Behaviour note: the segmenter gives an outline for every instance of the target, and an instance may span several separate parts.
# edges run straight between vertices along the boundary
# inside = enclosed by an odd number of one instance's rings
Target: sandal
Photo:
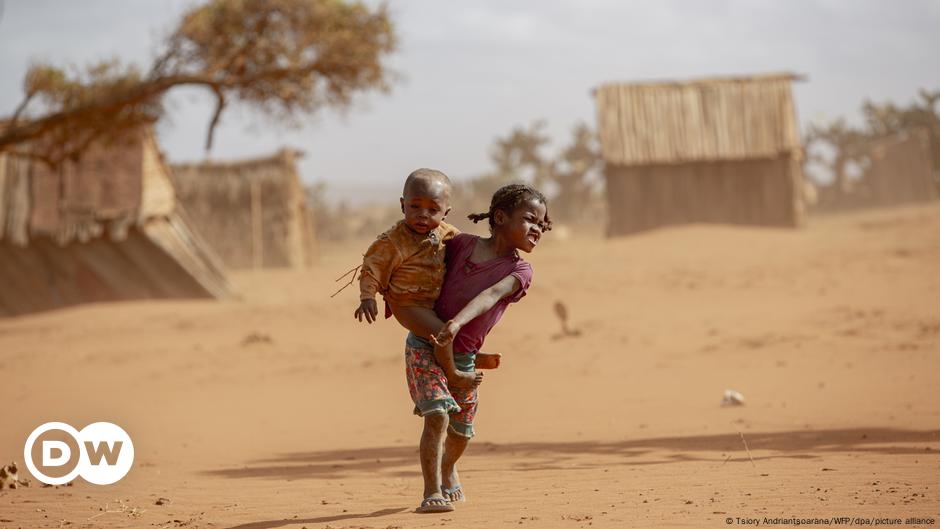
[[[454,511],[454,507],[448,499],[442,498],[428,497],[423,500],[420,506],[414,511],[418,513],[441,513]]]

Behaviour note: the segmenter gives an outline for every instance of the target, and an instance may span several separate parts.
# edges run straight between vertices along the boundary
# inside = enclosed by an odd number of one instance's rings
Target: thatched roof
[[[801,79],[791,73],[746,77],[711,78],[679,82],[617,83],[604,84],[594,91],[600,140],[604,159],[608,164],[629,165],[664,164],[703,161],[734,160],[769,158],[796,151],[800,146],[790,82]]]
[[[246,186],[252,181],[264,181],[301,188],[296,168],[297,159],[302,158],[303,152],[286,147],[271,155],[244,159],[171,164],[171,169],[174,180],[181,195],[186,195],[196,188],[218,188],[232,186]]]

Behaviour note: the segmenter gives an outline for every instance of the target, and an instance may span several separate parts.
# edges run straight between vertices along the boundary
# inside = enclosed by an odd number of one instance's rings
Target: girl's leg
[[[456,463],[464,452],[469,442],[469,438],[456,434],[452,431],[448,431],[444,443],[444,451],[441,463],[441,471],[443,491],[446,498],[452,501],[463,501],[464,497],[456,467]]]
[[[415,346],[406,341],[405,352],[405,372],[410,396],[415,404],[414,413],[423,417],[423,429],[419,444],[419,458],[424,484],[424,499],[416,511],[420,513],[435,513],[452,511],[453,507],[441,492],[441,460],[445,434],[450,422],[448,413],[458,413],[461,409],[449,391],[446,378],[441,368],[434,359],[433,351],[425,345]]]
[[[420,461],[424,482],[424,499],[439,499],[441,505],[446,504],[448,500],[441,495],[441,476],[442,446],[448,424],[448,416],[443,413],[435,413],[424,416],[424,427],[419,446]]]
[[[443,492],[444,496],[452,501],[464,501],[465,499],[456,467],[457,462],[464,452],[474,434],[473,424],[478,406],[479,388],[449,388],[461,410],[457,413],[451,414],[449,418],[449,426],[444,444],[444,452],[441,463]],[[468,374],[476,374],[473,358],[466,355],[460,355],[459,363],[461,369],[466,369]]]

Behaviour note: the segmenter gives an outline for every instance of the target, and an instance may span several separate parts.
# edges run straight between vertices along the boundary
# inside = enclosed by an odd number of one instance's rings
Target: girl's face
[[[547,211],[546,205],[534,197],[523,202],[509,215],[497,209],[495,222],[502,236],[506,238],[516,249],[529,253],[533,251],[540,239],[546,219]]]

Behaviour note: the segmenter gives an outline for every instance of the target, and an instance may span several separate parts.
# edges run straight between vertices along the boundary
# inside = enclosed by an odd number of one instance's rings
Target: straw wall
[[[229,268],[302,267],[310,264],[315,254],[315,242],[312,223],[295,165],[295,152],[284,150],[271,157],[236,162],[175,165],[173,171],[178,195],[187,215],[197,232],[211,244],[214,250]]]
[[[703,162],[638,166],[606,166],[609,218],[608,235],[622,235],[666,225],[688,223],[724,223],[792,227],[802,223],[802,204],[795,191],[798,187],[793,182],[800,177],[799,166],[789,157],[779,157],[771,159],[736,161]]]
[[[0,154],[0,316],[57,308],[85,302],[154,298],[230,297],[231,289],[217,259],[179,215],[172,184],[152,134],[148,130],[120,145],[95,146],[79,161],[54,169],[22,157]]]
[[[928,133],[924,129],[910,134],[873,143],[869,150],[870,167],[865,174],[866,183],[870,190],[871,198],[874,205],[881,206],[932,201],[938,199],[937,185],[933,182]]]
[[[827,212],[852,209],[889,206],[934,201],[940,199],[937,186],[940,182],[935,181],[927,130],[918,130],[913,132],[875,141],[868,145],[868,166],[859,180],[854,182],[850,189],[839,189],[836,184],[819,188],[820,199],[814,211]]]

